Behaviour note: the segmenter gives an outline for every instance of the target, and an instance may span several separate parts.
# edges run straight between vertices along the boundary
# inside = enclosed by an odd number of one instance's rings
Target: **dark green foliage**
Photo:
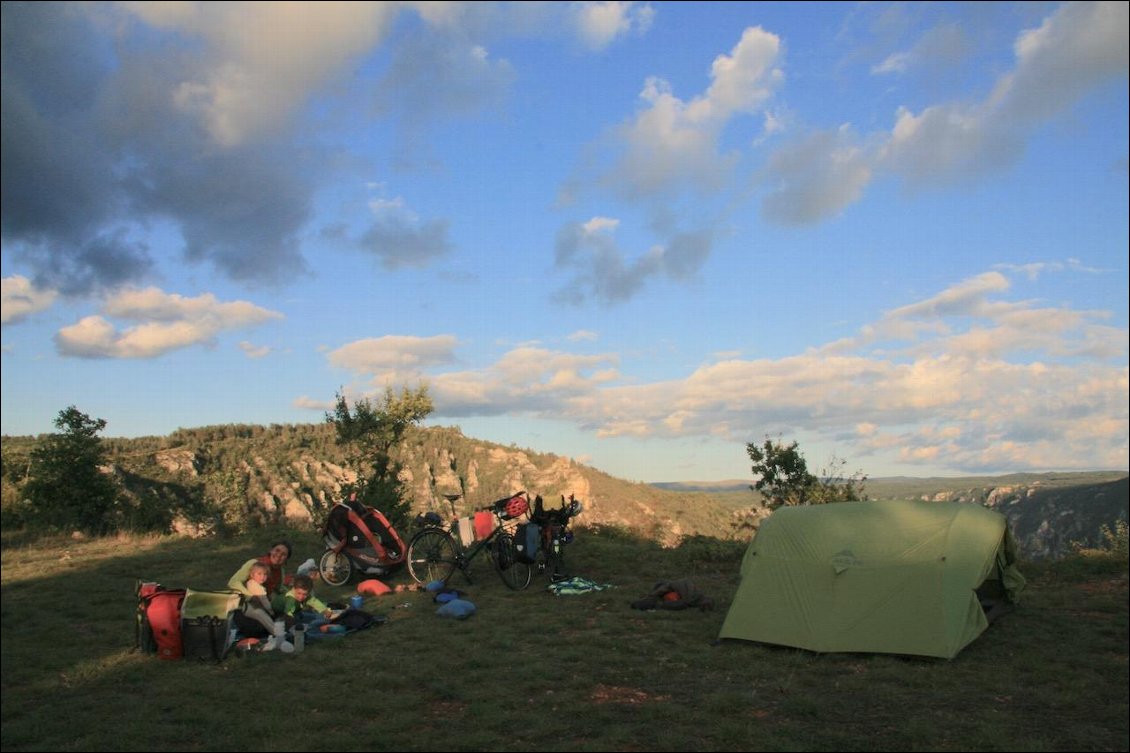
[[[44,437],[32,452],[29,477],[22,489],[26,507],[23,511],[24,523],[35,529],[64,531],[77,530],[93,533],[103,533],[117,529],[119,525],[113,514],[120,492],[113,479],[103,469],[106,453],[97,434],[106,427],[106,420],[91,418],[71,405],[60,413],[53,424],[61,431]]]
[[[411,517],[411,500],[403,491],[400,476],[402,466],[392,455],[408,428],[418,423],[432,411],[433,405],[425,385],[413,390],[404,387],[398,397],[389,386],[380,402],[374,402],[366,398],[358,399],[351,410],[343,394],[337,393],[334,413],[326,415],[326,421],[335,427],[338,444],[348,447],[349,460],[357,474],[355,487],[342,489],[343,496],[356,492],[359,501],[381,510],[395,528],[404,528]]]
[[[819,476],[809,473],[806,460],[795,441],[788,445],[773,441],[767,437],[762,445],[747,443],[747,453],[753,462],[752,470],[757,479],[752,489],[760,493],[771,510],[786,505],[826,504],[836,502],[859,501],[867,499],[863,486],[868,478],[858,471],[849,477],[844,476],[843,469],[847,462],[834,456],[827,467]]]
[[[787,446],[779,442],[774,442],[767,437],[761,446],[751,442],[747,446],[747,453],[753,462],[752,471],[757,478],[752,488],[762,494],[770,508],[774,509],[786,505],[802,505],[807,503],[809,490],[815,486],[817,481],[816,477],[808,472],[807,464],[795,441]]]
[[[333,422],[258,427],[238,424],[183,428],[163,437],[104,438],[105,466],[123,493],[112,517],[121,530],[169,531],[227,535],[287,524],[318,532],[326,512],[356,481],[348,445],[339,445]],[[557,507],[560,494],[575,494],[585,504],[584,524],[622,527],[627,534],[651,536],[671,548],[687,537],[719,536],[748,541],[753,525],[741,525],[752,517],[755,524],[769,512],[747,481],[658,485],[626,481],[557,455],[466,437],[458,427],[409,425],[390,455],[402,469],[399,501],[411,503],[413,513],[433,510],[445,518],[467,514],[521,488],[543,496],[547,507]],[[1093,547],[1102,541],[1101,528],[1127,519],[1128,482],[1125,472],[1088,472],[953,478],[868,480],[868,492],[878,499],[942,499],[986,505],[1005,513],[1026,557],[1061,557],[1072,551],[1072,543]],[[5,531],[24,528],[22,496],[34,450],[44,437],[4,436],[2,446],[2,526]],[[453,506],[444,496],[461,492],[466,496]],[[397,526],[403,536],[413,528]],[[699,551],[705,561],[714,555]]]

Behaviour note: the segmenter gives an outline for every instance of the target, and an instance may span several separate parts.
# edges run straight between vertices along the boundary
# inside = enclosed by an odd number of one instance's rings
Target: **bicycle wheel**
[[[437,580],[446,582],[453,572],[457,563],[457,553],[455,540],[448,532],[437,528],[426,528],[415,534],[408,545],[407,559],[408,571],[415,581],[425,584]]]
[[[491,559],[502,581],[512,590],[523,590],[529,586],[532,576],[530,564],[514,559],[514,541],[512,536],[508,534],[500,534],[493,543],[491,550]]]
[[[326,584],[333,586],[341,586],[347,583],[352,573],[352,564],[346,556],[331,549],[325,551],[320,559],[319,570],[321,577]]]

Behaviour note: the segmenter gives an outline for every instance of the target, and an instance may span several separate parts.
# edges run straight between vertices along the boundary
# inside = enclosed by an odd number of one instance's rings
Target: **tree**
[[[747,444],[747,453],[753,462],[752,471],[757,479],[751,488],[761,493],[770,508],[775,509],[785,505],[807,505],[810,490],[817,484],[817,478],[808,472],[806,462],[795,441],[788,445],[772,441],[767,436],[762,446],[752,443]]]
[[[28,522],[32,527],[48,530],[81,530],[97,534],[116,529],[113,515],[119,496],[118,489],[112,478],[100,469],[106,462],[105,451],[97,434],[105,428],[106,420],[91,418],[72,405],[59,413],[53,424],[63,433],[48,434],[32,452],[29,478],[22,494],[29,504]]]
[[[358,500],[379,509],[396,528],[405,525],[410,517],[410,502],[403,497],[399,475],[402,466],[393,459],[392,453],[409,427],[416,424],[433,411],[433,403],[424,384],[413,391],[405,386],[397,396],[389,386],[380,400],[375,402],[367,398],[357,399],[352,410],[342,392],[337,393],[334,413],[326,413],[326,421],[335,425],[337,443],[348,448],[347,462],[357,474],[356,488],[342,489],[345,494],[357,493]]]
[[[822,504],[838,502],[863,501],[868,501],[864,486],[868,477],[858,470],[850,476],[845,476],[844,471],[847,461],[834,455],[830,459],[828,466],[822,470],[818,477],[818,484],[809,492],[809,504]]]
[[[867,500],[863,485],[867,477],[858,472],[849,477],[843,476],[843,468],[846,462],[834,456],[819,477],[810,473],[796,441],[788,445],[773,441],[767,437],[762,445],[747,443],[747,452],[753,463],[752,470],[757,479],[751,488],[761,493],[767,502],[767,506],[774,510],[785,505],[825,504],[835,502]]]

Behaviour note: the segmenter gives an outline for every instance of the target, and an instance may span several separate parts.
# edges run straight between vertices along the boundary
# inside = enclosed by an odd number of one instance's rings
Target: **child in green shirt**
[[[307,575],[298,575],[294,578],[292,588],[284,595],[277,595],[273,601],[272,605],[276,614],[284,615],[288,618],[292,618],[297,622],[303,622],[309,625],[321,624],[332,616],[332,612],[324,602],[314,595],[314,588],[313,579]]]

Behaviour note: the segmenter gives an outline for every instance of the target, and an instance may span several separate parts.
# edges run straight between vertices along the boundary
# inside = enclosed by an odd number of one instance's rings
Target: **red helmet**
[[[529,509],[529,504],[525,497],[520,495],[516,495],[507,501],[504,509],[506,514],[510,518],[517,518],[527,513]]]

